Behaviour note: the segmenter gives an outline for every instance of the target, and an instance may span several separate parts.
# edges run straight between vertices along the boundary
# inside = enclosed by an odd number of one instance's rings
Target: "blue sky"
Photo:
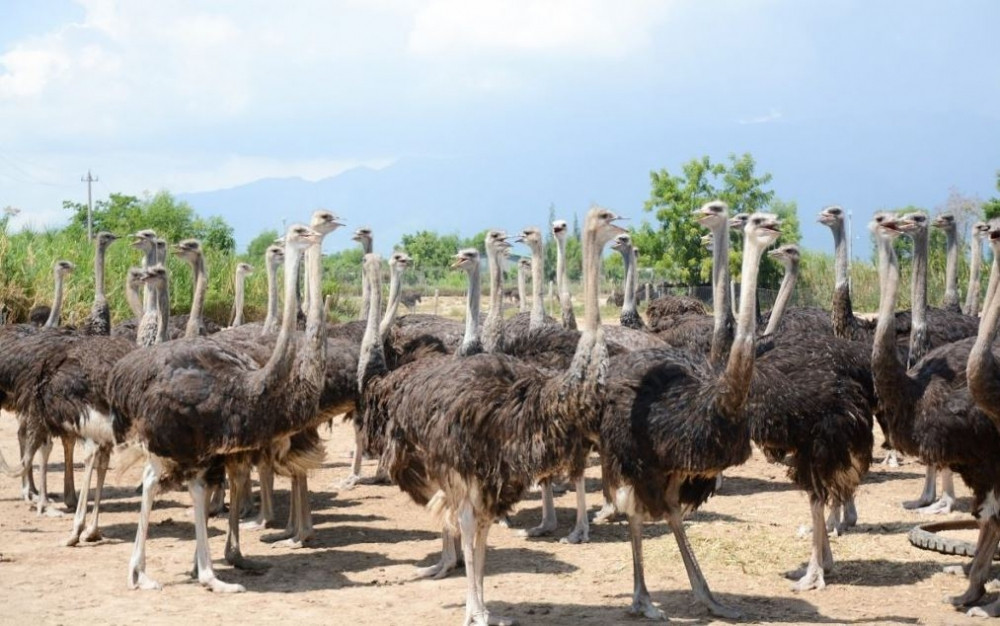
[[[813,221],[824,204],[841,203],[863,221],[876,209],[916,204],[932,210],[943,204],[952,187],[969,196],[991,197],[1000,161],[1000,3],[988,0],[955,2],[775,1],[425,0],[302,0],[279,6],[262,0],[129,2],[107,0],[4,2],[0,28],[0,205],[21,208],[20,223],[57,224],[65,219],[61,200],[86,198],[80,178],[90,167],[100,177],[95,196],[166,189],[178,193],[223,189],[270,176],[321,179],[360,165],[383,168],[403,158],[475,160],[515,187],[520,171],[552,172],[551,191],[524,199],[543,221],[549,203],[581,213],[587,206],[564,206],[586,197],[639,220],[652,169],[676,170],[691,157],[749,152],[774,176],[772,187],[782,199],[798,201],[807,247],[830,249],[828,233]],[[466,235],[490,224],[517,230],[508,213],[492,209],[454,227]],[[279,207],[293,219],[314,207]],[[331,207],[351,219],[351,206]]]

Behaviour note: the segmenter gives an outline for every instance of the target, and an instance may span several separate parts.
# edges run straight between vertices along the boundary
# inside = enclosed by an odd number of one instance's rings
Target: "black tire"
[[[980,528],[978,521],[973,519],[965,519],[923,524],[915,527],[909,532],[908,537],[911,544],[918,548],[951,555],[970,557],[975,556],[975,544],[965,541],[938,534],[942,530],[971,530]],[[1000,560],[1000,548],[993,556],[994,560]]]

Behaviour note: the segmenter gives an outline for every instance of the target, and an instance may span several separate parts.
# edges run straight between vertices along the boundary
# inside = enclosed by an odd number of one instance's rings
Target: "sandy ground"
[[[464,615],[465,580],[460,571],[444,581],[412,580],[414,566],[432,564],[439,547],[438,533],[428,514],[392,486],[361,486],[349,492],[335,487],[346,472],[352,437],[346,425],[336,424],[329,436],[327,465],[310,478],[317,535],[305,549],[272,548],[250,533],[244,537],[244,554],[272,565],[266,573],[254,575],[232,569],[222,562],[225,520],[210,521],[211,547],[221,579],[246,585],[247,594],[215,595],[188,579],[193,557],[194,534],[187,492],[163,493],[152,515],[147,572],[165,586],[160,592],[129,591],[124,583],[138,515],[138,466],[118,476],[111,472],[102,522],[104,541],[71,549],[60,545],[70,530],[71,518],[38,517],[20,497],[19,481],[0,477],[0,623],[14,623],[208,623],[237,620],[243,623],[460,624]],[[808,519],[807,498],[788,483],[782,470],[756,453],[749,463],[729,472],[722,491],[688,520],[688,531],[707,578],[718,599],[741,609],[749,623],[958,624],[976,622],[942,603],[943,596],[964,590],[964,580],[940,571],[962,559],[915,549],[905,535],[922,517],[899,507],[900,500],[915,497],[922,484],[922,467],[911,462],[895,469],[874,466],[859,494],[860,523],[852,533],[831,539],[836,563],[825,590],[793,594],[783,574],[807,560],[810,545],[796,533]],[[516,617],[522,624],[634,624],[640,621],[626,616],[632,583],[630,551],[624,523],[593,526],[589,545],[564,545],[554,538],[528,540],[498,526],[491,531],[486,584],[487,601],[492,613]],[[713,621],[694,600],[674,540],[663,523],[646,525],[646,576],[653,597],[675,623],[705,623]],[[521,528],[538,522],[540,511],[538,494],[529,494],[512,520]],[[8,460],[16,457],[15,423],[9,419],[0,424],[0,449]],[[560,537],[571,528],[574,493],[559,496]],[[599,504],[599,467],[588,470],[588,501],[595,509]],[[61,490],[62,452],[55,446],[49,492]],[[278,515],[283,521],[287,508],[287,482],[278,481]],[[969,492],[959,484],[960,507],[969,510]]]

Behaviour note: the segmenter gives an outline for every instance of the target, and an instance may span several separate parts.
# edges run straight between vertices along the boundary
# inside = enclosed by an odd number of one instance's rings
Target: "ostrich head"
[[[70,274],[75,270],[75,266],[72,262],[65,260],[59,260],[54,263],[54,273],[57,278],[64,278]]]
[[[502,255],[506,253],[511,247],[508,237],[505,231],[501,230],[491,230],[487,232],[485,239],[485,246],[488,251],[494,251],[498,254]]]
[[[704,204],[692,213],[697,222],[709,230],[713,230],[718,226],[727,222],[728,206],[725,202],[715,200]]]
[[[979,242],[988,236],[990,232],[990,226],[987,222],[977,221],[972,225],[972,236],[974,241]]]
[[[905,215],[898,220],[898,226],[905,234],[912,238],[915,238],[926,233],[929,225],[929,221],[927,215],[921,212],[914,212]]]
[[[745,228],[750,214],[743,212],[732,215],[729,221],[729,225],[732,230],[742,232]]]
[[[885,212],[879,212],[874,215],[872,220],[869,224],[869,230],[878,237],[891,240],[896,238],[903,234],[899,218],[891,213]]]
[[[370,244],[372,240],[372,228],[365,226],[359,228],[355,230],[352,240],[363,244],[366,243]]]
[[[542,238],[541,231],[536,227],[525,227],[515,239],[515,242],[525,244],[530,248],[534,249],[535,246],[542,246]]]
[[[196,262],[202,255],[202,250],[200,242],[195,239],[188,239],[178,242],[174,247],[174,252],[176,256],[192,264]]]
[[[148,229],[137,231],[132,236],[133,240],[131,244],[132,247],[147,253],[156,249],[157,236],[154,230]]]
[[[127,284],[128,288],[137,291],[143,284],[144,270],[138,267],[130,267],[127,272]]]
[[[632,251],[633,247],[631,237],[629,233],[621,233],[615,237],[611,244],[611,248],[623,255],[625,255]]]
[[[714,236],[711,232],[704,234],[701,238],[701,243],[707,250],[712,251],[714,243]]]
[[[400,273],[409,267],[412,261],[411,257],[404,252],[395,251],[390,257],[389,264],[391,271],[396,273]]]
[[[626,233],[628,231],[614,222],[625,219],[611,211],[600,207],[595,207],[588,213],[587,220],[588,230],[595,232],[596,236],[595,242],[599,249],[603,249],[608,243],[618,235]]]
[[[934,227],[938,228],[947,233],[955,234],[957,224],[954,215],[947,213],[942,213],[936,217],[932,223]]]
[[[287,230],[284,238],[284,244],[286,248],[286,255],[289,248],[297,254],[304,253],[310,246],[317,245],[323,240],[323,234],[316,230],[302,224],[292,224]]]
[[[284,249],[278,245],[270,245],[265,252],[265,261],[269,267],[276,267],[281,265],[284,261]]]
[[[159,238],[155,238],[155,244],[157,263],[162,264],[166,263],[167,254],[166,250],[167,246],[166,240]]]
[[[564,240],[568,231],[568,225],[566,221],[560,219],[552,222],[552,231],[554,236],[560,241]]]
[[[344,225],[334,213],[324,210],[318,210],[313,213],[310,223],[310,227],[316,231],[324,235],[334,231],[339,227]]]
[[[253,266],[245,262],[237,263],[236,269],[236,273],[238,277],[244,278],[253,274],[254,270]]]
[[[775,242],[780,236],[781,232],[780,228],[781,222],[777,215],[769,213],[755,213],[749,216],[744,231],[747,242],[754,242],[761,248],[766,248]]]
[[[800,252],[798,246],[791,244],[787,244],[771,250],[767,252],[768,256],[782,263],[787,270],[794,265],[797,265],[800,259]]]
[[[450,267],[456,270],[461,270],[469,272],[478,267],[480,263],[480,254],[474,247],[461,250],[453,256],[453,262]]]
[[[168,277],[166,268],[162,265],[157,264],[145,270],[139,270],[139,281],[144,284],[149,286],[154,289],[160,289],[166,286]]]
[[[525,257],[519,258],[518,265],[519,269],[527,272],[531,270],[531,259]]]
[[[821,210],[818,217],[818,221],[827,226],[833,228],[843,223],[844,215],[844,211],[840,206],[832,205]]]
[[[95,239],[99,248],[105,251],[109,245],[118,239],[118,237],[112,233],[106,231],[102,231],[96,235]]]
[[[995,256],[1000,254],[1000,223],[989,223],[984,235],[988,237],[988,242],[992,251]],[[980,222],[977,225],[984,223]]]

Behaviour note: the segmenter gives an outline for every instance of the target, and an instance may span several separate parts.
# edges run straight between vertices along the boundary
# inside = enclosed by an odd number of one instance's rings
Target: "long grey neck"
[[[387,372],[383,345],[379,338],[379,324],[375,315],[369,315],[366,321],[366,326],[359,354],[357,377],[359,393],[363,394],[366,386],[371,377]],[[363,260],[363,274],[365,281],[369,286],[370,299],[372,310],[379,310],[381,306],[381,281],[378,262],[372,263],[370,269],[367,261],[369,254]]]
[[[856,322],[853,312],[848,275],[848,251],[843,222],[838,220],[831,228],[833,234],[835,247],[835,283],[831,313],[831,319],[835,336],[842,338],[851,338],[852,334],[851,330]]]
[[[566,246],[564,237],[557,237],[557,285],[563,323],[563,326],[568,329],[576,329],[577,325],[572,305],[572,299],[569,288],[566,264]]]
[[[161,323],[160,318],[163,311],[160,300],[158,297],[158,289],[154,289],[154,297],[149,298],[148,302],[137,326],[136,338],[136,342],[139,347],[148,347],[157,343],[160,335],[160,329]]]
[[[790,300],[797,280],[798,272],[798,263],[795,261],[790,261],[786,267],[786,271],[784,276],[777,296],[769,317],[768,324],[763,333],[764,336],[771,335],[777,331],[778,326]]]
[[[99,244],[96,251],[94,265],[95,287],[95,303],[106,302],[105,279],[105,266],[106,250],[105,246]]]
[[[960,312],[959,297],[957,283],[958,248],[955,228],[948,228],[946,231],[946,240],[947,244],[945,292],[942,304],[942,308],[955,312]]]
[[[721,364],[729,351],[733,337],[733,316],[730,301],[728,257],[729,242],[728,231],[728,226],[723,219],[722,225],[713,228],[713,264],[712,271],[713,293],[713,308],[714,324],[710,355],[711,362],[715,364]]]
[[[142,264],[142,269],[146,270],[157,264],[157,253],[155,243],[151,248],[145,251],[145,253]],[[155,297],[153,286],[147,282],[144,287],[143,294],[143,309],[148,311],[149,305],[149,300]]]
[[[299,271],[302,264],[302,253],[286,242],[283,317],[273,352],[266,365],[255,373],[265,387],[269,387],[287,382],[291,371],[291,366],[295,359],[295,351],[292,347],[292,341],[297,322],[298,302],[297,296]]]
[[[964,310],[965,314],[975,317],[979,315],[979,298],[981,277],[980,279],[982,260],[982,244],[980,238],[973,234],[971,247],[970,266],[970,272],[969,281]]]
[[[185,338],[192,338],[201,335],[202,321],[202,315],[205,297],[207,289],[207,273],[203,256],[204,255],[198,254],[192,264],[195,277],[195,286],[191,309],[185,331]]]
[[[273,263],[268,265],[267,285],[268,289],[267,314],[263,326],[262,333],[275,333],[278,329],[278,294],[277,275],[278,263]]]
[[[726,365],[724,376],[727,391],[720,398],[721,407],[732,418],[738,418],[743,414],[741,410],[747,398],[753,373],[755,353],[755,337],[757,320],[756,309],[756,292],[760,260],[763,249],[748,237],[745,242],[741,269],[740,304],[735,334]]]
[[[895,313],[900,275],[895,252],[890,241],[877,236],[880,284],[880,301],[877,323],[873,339],[872,354],[872,367],[873,381],[881,403],[888,405],[887,415],[891,418],[906,413],[907,405],[900,405],[899,401],[905,398],[909,382],[904,364],[900,363],[896,348],[896,324]]]
[[[635,252],[633,247],[629,246],[626,250],[622,251],[622,255],[625,271],[623,302],[621,314],[621,319],[624,325],[625,318],[632,319],[638,317],[636,301],[636,265]]]
[[[992,350],[1000,325],[1000,299],[994,294],[993,298],[986,301],[976,340],[968,358],[967,367],[968,384],[970,392],[980,409],[987,413],[996,424],[1000,427],[1000,368],[997,364]]]
[[[401,271],[396,268],[391,268],[390,284],[387,308],[381,320],[379,327],[379,337],[384,342],[390,329],[396,318],[401,297]]]
[[[531,311],[529,321],[529,328],[534,329],[542,327],[545,322],[545,314],[543,293],[544,279],[544,250],[540,244],[533,244],[531,247],[532,295]]]
[[[57,271],[55,274],[55,290],[53,302],[48,319],[44,325],[47,329],[59,326],[61,317],[61,313],[64,291],[64,281],[63,274]]]
[[[234,311],[231,326],[241,326],[244,322],[245,277],[246,276],[239,272],[236,275],[234,305]]]
[[[913,240],[913,254],[911,294],[911,330],[909,342],[909,351],[908,366],[911,366],[922,358],[929,349],[929,339],[927,335],[927,266],[928,234],[926,229],[918,230]]]
[[[458,350],[458,356],[466,356],[484,351],[479,332],[479,323],[481,292],[481,280],[479,263],[477,263],[468,273],[469,280],[467,292],[467,302],[465,318],[465,331],[462,343]]]
[[[489,310],[484,324],[483,335],[483,348],[486,352],[493,353],[501,352],[504,347],[503,310],[503,277],[500,257],[491,246],[487,246],[488,269],[490,276],[490,289]]]
[[[155,343],[160,344],[167,342],[170,339],[169,334],[169,295],[165,298],[154,298],[155,306],[156,332]],[[165,290],[168,288],[165,280],[159,289]]]
[[[566,377],[570,384],[576,384],[586,381],[591,381],[599,385],[603,383],[606,377],[607,363],[607,348],[601,323],[598,296],[599,279],[601,271],[601,249],[597,241],[596,233],[587,227],[583,233],[581,240],[583,263],[583,292],[584,314],[583,324],[575,353]]]
[[[517,282],[519,305],[519,313],[529,312],[529,307],[526,299],[527,295],[526,291],[526,276],[523,265],[519,263],[518,265],[517,278]]]
[[[303,351],[299,355],[297,361],[298,370],[302,379],[321,389],[323,385],[326,353],[326,329],[324,303],[322,295],[322,237],[319,244],[309,247],[305,253],[306,265],[306,278],[309,294]]]
[[[128,304],[133,313],[134,318],[139,319],[144,315],[143,300],[138,288],[134,287],[131,281],[129,281],[126,286],[125,295]]]
[[[362,284],[361,305],[359,309],[358,319],[363,320],[367,319],[371,303],[370,292],[370,287],[367,280],[364,276],[362,271]],[[363,237],[360,242],[363,250],[362,265],[364,262],[365,256],[372,253],[373,242],[371,238]]]

